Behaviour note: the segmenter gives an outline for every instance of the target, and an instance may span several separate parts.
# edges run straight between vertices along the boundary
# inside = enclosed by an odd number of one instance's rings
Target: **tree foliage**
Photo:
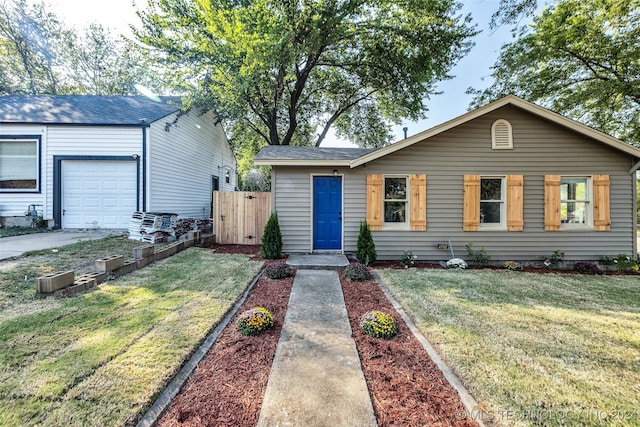
[[[161,0],[150,3],[147,11],[138,12],[144,26],[135,33],[138,39],[152,49],[151,55],[171,69],[176,90],[188,92],[193,103],[216,111],[223,120],[239,123],[266,143],[274,145],[319,145],[332,125],[338,134],[364,146],[377,146],[390,141],[390,125],[404,118],[419,119],[424,111],[424,99],[434,92],[434,86],[471,47],[469,39],[474,33],[467,18],[457,16],[458,5],[452,0],[310,0],[302,2],[279,0],[238,1],[234,0]]]
[[[43,4],[29,5],[26,0],[19,0],[0,3],[0,90],[4,93],[57,93],[62,90],[62,86],[57,69],[62,62],[63,49],[70,36],[70,32],[53,13],[48,12]]]
[[[74,94],[123,95],[136,93],[134,84],[141,84],[152,89],[159,89],[161,84],[151,65],[134,45],[112,35],[109,30],[98,24],[93,24],[81,31],[68,26],[42,3],[31,4],[24,0],[6,0],[0,3],[0,94]]]
[[[510,93],[540,104],[633,144],[640,144],[640,0],[597,0],[593,1],[565,0],[545,10],[534,22],[530,29],[523,32],[516,41],[503,47],[498,60],[493,69],[494,86],[483,91],[473,91],[476,95],[473,106],[481,105]]]

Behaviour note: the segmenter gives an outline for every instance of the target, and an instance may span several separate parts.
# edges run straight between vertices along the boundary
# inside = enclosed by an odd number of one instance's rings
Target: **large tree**
[[[274,145],[319,145],[332,125],[338,134],[364,146],[378,146],[390,141],[390,124],[405,118],[416,120],[425,112],[424,100],[433,93],[436,82],[448,78],[448,70],[471,48],[470,37],[474,34],[469,18],[457,16],[458,6],[453,0],[255,0],[159,0],[149,2],[149,9],[139,13],[144,25],[135,34],[171,71],[176,89],[188,93],[193,103],[216,111],[220,117],[253,132],[266,143]]]
[[[48,12],[42,3],[29,5],[26,0],[9,1],[5,0],[0,3],[0,90],[4,93],[57,93],[64,89],[57,70],[61,63],[62,51],[70,36],[70,32],[53,13]]]
[[[472,106],[477,106],[511,93],[540,104],[636,145],[640,144],[640,0],[564,0],[545,10],[534,22],[530,29],[524,31],[516,41],[503,47],[492,74],[495,84],[487,90],[475,91],[476,96]]]
[[[136,93],[135,84],[141,84],[153,90],[160,90],[162,83],[152,66],[134,45],[126,42],[120,37],[112,35],[110,31],[98,24],[93,24],[81,31],[68,26],[41,2],[30,3],[25,0],[0,0],[0,94],[98,94],[123,95]]]

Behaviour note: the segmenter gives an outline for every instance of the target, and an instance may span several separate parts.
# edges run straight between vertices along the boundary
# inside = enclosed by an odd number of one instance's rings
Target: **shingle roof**
[[[180,97],[161,97],[160,103],[144,96],[111,96],[89,95],[7,95],[0,97],[0,123],[100,125],[135,125],[139,126],[153,122],[175,112],[180,109]]]
[[[376,150],[373,148],[366,148],[316,147],[276,146],[266,146],[255,156],[255,160],[318,160],[322,161],[331,160],[352,160]]]

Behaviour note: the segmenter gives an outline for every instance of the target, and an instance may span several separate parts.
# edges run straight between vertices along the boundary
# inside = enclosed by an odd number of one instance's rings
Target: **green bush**
[[[274,320],[272,314],[266,309],[262,307],[255,307],[240,314],[240,315],[236,323],[237,327],[241,334],[248,336],[256,335],[265,330],[269,329],[274,326]]]
[[[366,334],[374,338],[380,338],[389,339],[394,337],[397,333],[397,328],[395,320],[393,317],[383,312],[374,310],[366,313],[362,316],[360,324]]]
[[[282,248],[283,246],[282,237],[279,225],[277,212],[272,212],[266,225],[262,239],[262,246],[260,256],[266,259],[278,259],[282,258]]]
[[[357,243],[356,258],[358,262],[366,266],[371,266],[377,260],[377,254],[371,231],[367,222],[365,221],[361,221],[360,226],[358,239]]]
[[[401,256],[400,259],[400,263],[404,268],[408,268],[414,265],[415,265],[415,259],[417,259],[417,256],[414,256],[412,252],[410,251],[405,250]]]
[[[542,257],[538,260],[546,267],[550,269],[556,269],[560,267],[560,265],[564,260],[564,253],[559,250],[556,250],[552,252],[551,256],[547,257]]]
[[[284,262],[276,262],[270,264],[265,267],[265,274],[268,278],[273,279],[281,279],[289,277],[292,275],[292,270],[290,266]]]
[[[477,250],[473,248],[473,243],[469,242],[465,246],[467,250],[469,259],[479,266],[487,266],[490,260],[490,256],[486,254],[485,248],[481,247]]]
[[[349,264],[344,271],[345,278],[351,281],[362,281],[369,280],[371,276],[369,271],[367,267],[362,264],[353,262]]]

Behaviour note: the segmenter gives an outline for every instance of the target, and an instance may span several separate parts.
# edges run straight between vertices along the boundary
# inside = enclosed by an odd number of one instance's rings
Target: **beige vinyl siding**
[[[165,129],[165,125],[174,120],[175,114],[151,124],[147,143],[149,156],[147,211],[177,212],[181,217],[211,217],[211,208],[212,175],[219,176],[220,191],[233,191],[236,186],[236,163],[221,125],[216,125],[211,113],[200,115],[194,111],[180,117],[175,125]],[[226,184],[223,165],[230,168],[230,183]]]
[[[53,156],[129,156],[142,154],[142,132],[141,128],[108,126],[47,126],[46,143],[43,137],[43,143],[46,147],[46,204],[45,219],[53,218]]]
[[[473,243],[475,247],[484,247],[493,260],[533,261],[556,250],[564,251],[568,261],[598,260],[601,255],[631,254],[633,250],[633,177],[628,172],[634,162],[630,156],[511,106],[507,106],[429,139],[346,172],[344,179],[345,227],[344,252],[354,252],[358,233],[357,223],[365,217],[366,174],[426,174],[428,178],[426,191],[427,231],[374,231],[373,235],[380,259],[398,259],[404,250],[410,250],[422,260],[438,261],[450,258],[450,251],[437,249],[437,244],[451,239],[456,256],[466,257],[465,243]],[[587,175],[608,174],[610,178],[610,231],[579,230],[550,232],[544,230],[544,175]],[[524,226],[522,232],[496,231],[463,231],[463,189],[464,175],[488,175],[497,176],[522,175],[524,184],[523,197],[523,214]],[[277,167],[278,184],[275,207],[279,212],[284,228],[285,252],[309,252],[309,210],[296,212],[294,208],[281,213],[281,200],[291,197],[290,187],[284,190],[278,183],[304,181],[307,187],[295,190],[299,205],[309,193],[308,185],[310,169]],[[513,132],[513,150],[491,150],[491,124],[502,117],[511,123]],[[285,225],[288,220],[294,221],[296,226]],[[332,168],[325,168],[324,173],[330,173]]]

